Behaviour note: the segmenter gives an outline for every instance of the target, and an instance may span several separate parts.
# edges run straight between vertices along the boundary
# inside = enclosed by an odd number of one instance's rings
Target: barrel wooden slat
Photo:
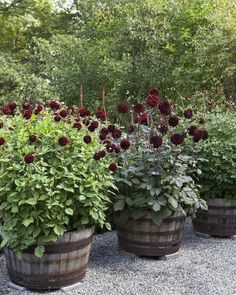
[[[196,216],[193,220],[193,226],[195,231],[213,236],[224,237],[228,237],[236,235],[236,201],[231,201],[223,199],[213,199],[208,201],[208,211],[201,211],[197,212]]]
[[[45,247],[46,251],[42,258],[34,256],[32,248],[29,248],[29,253],[24,251],[22,260],[18,260],[15,254],[10,248],[4,248],[9,276],[12,282],[21,286],[23,286],[29,289],[42,290],[49,290],[58,289],[69,285],[74,284],[83,279],[86,269],[89,257],[93,232],[93,227],[79,232],[75,232],[67,233],[55,243]],[[67,243],[69,247],[65,247]]]
[[[185,220],[185,216],[181,213],[175,213],[172,218],[164,219],[161,225],[157,225],[153,223],[150,216],[145,216],[147,217],[141,219],[135,220],[131,218],[124,224],[117,219],[117,233],[118,237],[119,247],[124,250],[130,252],[139,256],[161,256],[174,253],[179,250],[182,234],[184,228]]]

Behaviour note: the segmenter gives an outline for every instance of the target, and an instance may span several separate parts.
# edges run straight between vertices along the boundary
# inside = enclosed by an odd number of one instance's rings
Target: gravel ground
[[[180,254],[177,258],[166,261],[160,261],[143,258],[139,258],[124,252],[118,250],[116,232],[110,232],[100,235],[95,236],[88,270],[85,279],[80,285],[78,289],[68,292],[68,295],[164,295],[236,295],[236,239],[208,239],[196,237],[193,234],[191,224],[188,220]],[[14,290],[8,287],[8,278],[4,258],[0,256],[0,295],[36,295],[40,293],[25,291],[23,292]],[[58,291],[44,294],[61,295],[65,293]]]

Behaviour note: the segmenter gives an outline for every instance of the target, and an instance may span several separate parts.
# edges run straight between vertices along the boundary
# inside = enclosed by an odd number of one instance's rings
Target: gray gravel
[[[68,292],[67,295],[77,295],[79,294],[88,295],[181,295],[185,294],[192,295],[236,295],[236,239],[207,239],[196,237],[193,234],[190,221],[188,220],[180,254],[177,258],[166,261],[160,261],[149,259],[139,258],[124,252],[118,250],[116,234],[115,231],[95,236],[88,270],[85,278],[78,289]],[[35,295],[40,293],[30,292],[22,292],[14,290],[8,287],[8,278],[4,258],[0,256],[0,295]],[[65,294],[58,291],[44,294],[60,295]]]

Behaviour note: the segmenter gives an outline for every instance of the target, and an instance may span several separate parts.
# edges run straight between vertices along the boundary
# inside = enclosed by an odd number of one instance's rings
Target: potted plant
[[[210,135],[208,141],[202,142],[200,143],[195,151],[199,158],[205,158],[205,160],[199,162],[199,166],[202,172],[202,173],[199,177],[199,183],[201,186],[200,192],[202,197],[206,200],[208,207],[208,211],[199,210],[193,220],[193,226],[195,231],[213,236],[222,237],[228,237],[236,235],[236,198],[235,194],[236,180],[236,125],[235,113],[224,113],[212,114],[208,116],[207,127]]]
[[[180,247],[186,216],[194,214],[198,208],[206,209],[206,204],[199,196],[198,187],[191,176],[192,170],[196,170],[196,160],[186,152],[184,145],[185,141],[197,142],[206,140],[208,135],[200,120],[198,126],[192,125],[193,113],[191,109],[185,109],[182,114],[175,113],[169,102],[160,100],[159,91],[152,89],[146,99],[146,111],[143,103],[138,103],[131,107],[124,103],[117,106],[127,131],[127,138],[121,140],[120,145],[125,152],[120,155],[120,168],[116,174],[116,184],[119,190],[114,200],[114,207],[116,214],[116,220],[118,239],[120,248],[140,256],[161,256],[177,252]]]
[[[112,173],[109,169],[110,161],[104,146],[99,139],[100,129],[102,129],[105,118],[105,112],[101,110],[97,115],[100,119],[91,116],[90,111],[84,108],[68,108],[57,101],[52,101],[49,108],[39,105],[33,106],[28,103],[23,103],[23,109],[17,107],[16,103],[11,103],[2,109],[0,127],[0,187],[0,218],[3,222],[1,229],[3,233],[3,239],[1,245],[4,249],[9,276],[12,282],[30,289],[55,289],[76,283],[84,277],[88,261],[94,226],[97,225],[109,227],[105,220],[105,212],[108,207],[110,187],[114,187]]]

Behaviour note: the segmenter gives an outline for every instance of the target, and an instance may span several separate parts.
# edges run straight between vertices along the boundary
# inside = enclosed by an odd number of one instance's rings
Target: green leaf
[[[125,205],[125,200],[123,199],[118,200],[115,204],[114,202],[114,210],[116,211],[120,211],[124,209]]]
[[[35,198],[31,198],[27,200],[24,200],[24,203],[31,205],[36,205],[37,201],[37,199]]]
[[[36,247],[34,251],[34,253],[37,257],[41,258],[43,255],[45,251],[45,247],[42,245],[40,245]]]
[[[23,226],[24,224],[26,228],[27,226],[28,228],[29,224],[33,223],[34,219],[33,221],[33,217],[29,217],[31,218],[24,219],[22,222]]]
[[[71,215],[73,215],[74,211],[70,208],[66,208],[65,210],[66,214]]]
[[[54,227],[54,231],[58,236],[62,236],[64,233],[64,227],[59,225],[57,225]]]

